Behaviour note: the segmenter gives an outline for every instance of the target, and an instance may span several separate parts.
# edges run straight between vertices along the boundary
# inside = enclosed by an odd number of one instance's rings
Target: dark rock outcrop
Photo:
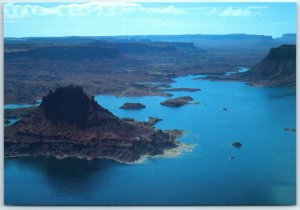
[[[148,119],[147,124],[151,125],[152,126],[153,126],[157,123],[161,121],[162,121],[162,119],[150,116]]]
[[[180,107],[187,104],[191,103],[193,100],[193,98],[188,96],[183,96],[185,97],[179,97],[171,99],[168,99],[160,103],[162,105],[172,107]]]
[[[238,78],[245,81],[249,82],[254,85],[273,86],[296,86],[296,45],[283,45],[276,48],[272,48],[268,54],[266,58],[257,64],[247,72],[240,74],[235,75],[234,77]]]
[[[233,144],[232,142],[232,146],[236,147],[237,148],[243,147],[241,146],[243,145],[239,142],[234,142]]]
[[[294,128],[284,128],[284,131],[291,132],[296,132],[296,129]]]
[[[93,97],[86,96],[81,87],[73,86],[59,88],[43,97],[41,105],[32,110],[16,123],[5,128],[4,132],[5,146],[5,156],[9,157],[18,156],[54,156],[58,158],[69,157],[73,157],[90,159],[101,158],[112,159],[121,162],[133,162],[145,155],[154,155],[163,153],[164,150],[177,147],[180,143],[175,139],[182,134],[177,132],[157,130],[150,126],[145,126],[144,123],[132,120],[128,121],[122,120],[115,116],[109,111],[97,104]]]
[[[142,109],[146,107],[146,106],[140,103],[125,103],[119,108],[122,109]]]

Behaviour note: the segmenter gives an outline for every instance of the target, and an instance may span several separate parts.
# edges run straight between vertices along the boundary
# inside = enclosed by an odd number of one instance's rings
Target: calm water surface
[[[283,131],[284,128],[296,128],[296,93],[294,88],[261,88],[251,87],[239,82],[216,82],[200,80],[193,80],[196,76],[188,76],[176,79],[171,87],[180,87],[201,88],[201,92],[169,92],[177,96],[191,96],[201,104],[174,108],[162,106],[159,103],[167,98],[161,97],[128,97],[100,96],[94,97],[101,105],[120,117],[131,117],[137,120],[146,120],[150,115],[164,119],[155,126],[162,129],[183,129],[187,131],[180,140],[185,143],[198,145],[190,152],[185,152],[176,157],[162,158],[150,158],[139,164],[122,164],[111,161],[101,160],[92,161],[72,159],[57,160],[53,158],[36,158],[5,159],[5,203],[17,205],[163,205],[283,205],[294,204],[296,199],[296,162],[296,133]],[[119,107],[125,102],[139,102],[145,104],[147,108],[140,110],[120,110]],[[232,147],[231,142],[240,141],[243,146],[239,149]],[[229,111],[222,111],[225,107]],[[235,158],[230,160],[231,156]]]

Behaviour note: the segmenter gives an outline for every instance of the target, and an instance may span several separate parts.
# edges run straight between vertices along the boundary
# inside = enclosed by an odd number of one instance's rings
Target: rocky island
[[[294,128],[285,128],[282,130],[289,132],[296,132],[296,129]]]
[[[4,132],[5,146],[4,152],[6,157],[28,156],[53,156],[59,158],[72,157],[90,159],[104,158],[126,163],[135,162],[144,156],[161,154],[166,150],[178,147],[180,144],[176,139],[183,133],[177,130],[167,130],[169,131],[155,130],[153,127],[154,122],[146,123],[138,122],[134,120],[122,120],[98,104],[95,100],[84,93],[82,87],[76,86],[58,87],[54,92],[50,91],[48,95],[43,97],[41,105],[32,110],[16,123],[5,128]]]
[[[162,105],[172,107],[180,107],[184,105],[189,104],[193,102],[193,98],[188,96],[182,96],[184,97],[179,97],[171,99],[168,99],[160,103]]]
[[[238,148],[242,147],[242,144],[241,143],[237,141],[237,142],[232,143],[232,146],[236,148]]]
[[[142,109],[146,107],[146,106],[140,103],[125,103],[119,108],[122,109]]]

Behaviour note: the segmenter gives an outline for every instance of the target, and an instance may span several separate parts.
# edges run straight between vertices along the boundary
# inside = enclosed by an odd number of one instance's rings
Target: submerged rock
[[[223,111],[227,111],[229,109],[227,108],[223,108]]]
[[[144,124],[131,119],[127,121],[119,119],[106,109],[99,105],[95,100],[84,93],[82,88],[77,86],[60,87],[43,98],[41,105],[31,111],[19,121],[11,126],[5,127],[4,134],[5,144],[4,142],[5,157],[24,156],[54,156],[58,158],[73,157],[91,159],[99,158],[112,159],[121,162],[134,162],[146,155],[153,155],[162,154],[164,150],[174,148],[180,145],[176,139],[178,136],[174,135],[168,131],[156,130],[150,126],[144,126]]]
[[[140,103],[125,103],[119,108],[122,109],[142,109],[146,107],[146,106]]]
[[[284,131],[291,132],[296,132],[296,129],[292,128],[284,128]]]
[[[236,142],[232,143],[232,147],[233,146],[237,148],[239,148],[243,145],[239,142]]]
[[[193,98],[188,96],[183,96],[185,97],[181,97],[170,99],[168,99],[160,103],[162,105],[172,107],[180,107],[184,105],[189,104],[193,102]]]

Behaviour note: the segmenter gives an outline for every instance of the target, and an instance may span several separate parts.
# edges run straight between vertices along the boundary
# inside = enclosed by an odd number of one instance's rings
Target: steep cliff
[[[248,82],[252,83],[253,85],[276,86],[296,86],[296,45],[282,45],[276,48],[272,48],[266,57],[260,62],[253,67],[247,72],[242,74],[238,74],[233,77],[235,77]]]

